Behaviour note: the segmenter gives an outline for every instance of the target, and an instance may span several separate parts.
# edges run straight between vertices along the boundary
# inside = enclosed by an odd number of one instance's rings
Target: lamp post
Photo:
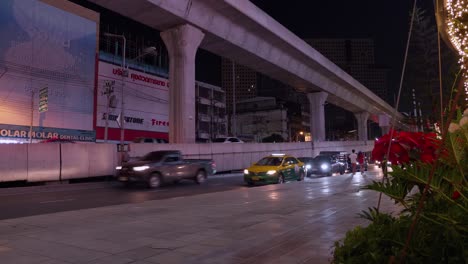
[[[121,95],[121,99],[120,126],[120,147],[121,145],[120,154],[121,152],[120,158],[120,162],[122,165],[124,154],[123,156],[124,146],[124,136],[125,130],[124,123],[125,125],[124,110],[124,91],[125,81],[124,79],[127,74],[125,59],[126,59],[126,39],[124,35],[119,35],[108,33],[104,33],[105,36],[110,37],[116,38],[120,38],[123,40],[122,59],[122,82]]]
[[[231,132],[234,137],[238,136],[237,135],[237,129],[236,110],[236,83],[235,68],[235,64],[233,60],[232,63],[232,102],[233,100],[232,107],[232,125]]]
[[[105,127],[104,138],[104,142],[107,143],[108,139],[108,123],[109,117],[108,119],[109,113],[109,109],[110,99],[114,91],[114,81],[106,81],[104,87],[105,89],[103,93],[102,91],[102,95],[106,95],[107,100],[106,103],[106,110]]]

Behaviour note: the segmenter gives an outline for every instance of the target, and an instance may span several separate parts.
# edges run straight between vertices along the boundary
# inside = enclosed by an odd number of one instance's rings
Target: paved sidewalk
[[[169,199],[36,216],[0,221],[0,264],[37,264],[86,263],[100,264],[201,263],[277,264],[282,263],[329,263],[333,242],[343,237],[346,231],[355,226],[367,222],[355,216],[362,210],[376,205],[378,194],[370,191],[359,191],[359,187],[378,176],[376,172],[364,177],[358,174],[309,179],[305,182],[297,182],[280,185],[273,185]],[[384,199],[383,209],[396,210],[391,202]]]

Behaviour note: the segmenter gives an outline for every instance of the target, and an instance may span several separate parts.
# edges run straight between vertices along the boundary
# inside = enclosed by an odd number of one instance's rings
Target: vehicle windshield
[[[266,157],[264,158],[263,158],[259,161],[256,164],[256,165],[261,166],[277,166],[281,165],[282,161],[283,161],[283,157]]]
[[[317,156],[313,159],[313,160],[317,162],[330,162],[330,156],[326,155],[319,155]]]
[[[217,143],[221,142],[225,142],[226,138],[216,138],[218,139],[214,139],[213,142],[217,142]]]
[[[163,152],[151,152],[147,154],[140,159],[142,161],[159,161],[163,158],[164,154]]]

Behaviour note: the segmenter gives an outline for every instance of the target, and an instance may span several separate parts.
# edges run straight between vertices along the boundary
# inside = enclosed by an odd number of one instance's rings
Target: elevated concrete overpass
[[[358,121],[359,139],[367,140],[367,121],[370,115],[376,115],[380,117],[382,127],[388,128],[389,118],[394,115],[394,109],[380,98],[293,33],[272,18],[249,1],[243,0],[87,0],[144,24],[159,30],[169,52],[171,92],[170,97],[170,142],[175,143],[187,143],[194,142],[195,128],[194,116],[195,112],[193,83],[194,83],[194,58],[198,47],[230,59],[292,86],[297,90],[308,94],[311,107],[311,128],[314,140],[321,141],[325,139],[325,121],[323,104],[327,101],[354,113]],[[397,113],[395,118],[399,121],[404,117]]]

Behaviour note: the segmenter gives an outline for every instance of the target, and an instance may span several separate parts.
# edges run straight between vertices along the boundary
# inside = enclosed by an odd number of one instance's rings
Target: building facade
[[[196,138],[198,142],[209,142],[217,138],[227,136],[227,127],[228,119],[226,113],[226,99],[225,92],[219,87],[196,81],[196,96],[197,100],[196,109],[197,116],[196,131]]]
[[[120,142],[122,130],[124,134],[123,140],[128,142],[140,137],[168,139],[169,126],[169,104],[168,59],[167,52],[159,36],[159,32],[85,1],[77,0],[70,1],[64,0],[47,1],[33,0],[16,1],[12,0],[0,1],[0,14],[4,23],[0,24],[0,99],[0,143],[20,143],[39,142],[54,138],[64,139],[79,142]],[[216,115],[209,124],[209,132],[214,135],[226,135],[225,98],[222,88],[203,83],[196,83],[193,88],[202,91],[197,93],[201,95],[205,89],[211,91],[210,112]],[[199,110],[207,105],[204,100],[197,98]],[[122,43],[122,38],[117,36],[126,36],[126,45],[124,50]],[[194,122],[200,122],[199,127],[204,127],[204,121],[195,119]],[[123,66],[123,57],[126,62]]]
[[[276,99],[273,97],[257,97],[245,100],[244,100],[237,103],[237,125],[238,137],[247,140],[257,142],[262,142],[263,139],[274,134],[280,135],[286,142],[290,138],[288,122],[288,113],[286,108],[282,104],[278,104]]]
[[[66,1],[45,1],[30,0],[20,1],[6,0],[0,2],[0,16],[3,20],[0,24],[0,86],[0,139],[12,143],[38,142],[53,138],[58,138],[77,141],[95,142],[93,119],[94,88],[97,67],[96,63],[98,50],[99,14],[90,10]]]

